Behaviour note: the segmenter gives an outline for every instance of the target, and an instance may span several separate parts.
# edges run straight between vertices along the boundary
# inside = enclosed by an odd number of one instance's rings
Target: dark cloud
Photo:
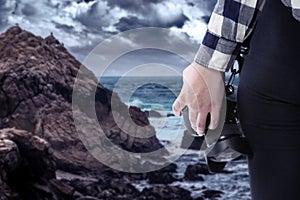
[[[109,20],[105,20],[105,16],[109,16],[109,10],[105,9],[101,9],[101,5],[99,5],[99,2],[95,2],[87,11],[88,12],[81,13],[76,16],[75,19],[76,20],[83,24],[85,26],[92,31],[102,31],[102,28],[106,26],[109,26],[110,22]]]
[[[56,28],[61,30],[67,33],[69,33],[74,34],[73,30],[74,32],[74,26],[62,24],[58,23],[53,21],[53,23],[54,23]]]
[[[210,16],[204,16],[201,18],[205,23],[209,24],[208,23],[210,19]]]
[[[168,20],[165,21],[159,18],[153,19],[154,17],[146,19],[141,19],[135,16],[122,17],[119,21],[119,22],[115,24],[115,27],[120,31],[124,31],[136,28],[145,27],[161,27],[165,28],[176,27],[181,28],[184,24],[187,19],[188,21],[188,19],[183,13],[175,18],[167,21]]]
[[[146,21],[138,19],[137,17],[133,16],[130,16],[126,17],[122,17],[116,25],[115,23],[115,26],[118,30],[122,32],[128,30],[132,29],[137,28],[143,27],[147,25]]]
[[[16,5],[16,1],[2,0],[0,0],[0,28],[6,28],[8,24],[8,22],[7,17],[13,13],[15,9],[17,4]]]
[[[171,27],[174,26],[180,28],[182,28],[183,24],[184,26],[185,21],[189,20],[188,19],[184,14],[181,14],[181,15],[174,19],[171,23],[167,23],[167,27]]]
[[[6,2],[6,0],[0,0],[0,8],[4,6]]]
[[[93,2],[97,0],[77,0],[77,3],[85,2],[86,3]]]
[[[24,4],[24,6],[21,10],[22,14],[26,15],[27,16],[34,16],[36,13],[36,8],[29,4]]]
[[[210,15],[213,10],[215,5],[217,1],[218,0],[200,0],[202,1],[197,0],[193,0],[193,1],[188,2],[193,4],[198,8],[205,12],[205,14]]]
[[[115,6],[128,10],[139,10],[143,8],[144,7],[148,7],[149,4],[154,4],[159,3],[165,1],[163,0],[107,0],[108,5],[113,7]]]
[[[90,45],[75,46],[71,47],[67,47],[67,48],[71,53],[75,55],[78,60],[82,62],[86,57],[95,47],[97,43],[94,43]]]

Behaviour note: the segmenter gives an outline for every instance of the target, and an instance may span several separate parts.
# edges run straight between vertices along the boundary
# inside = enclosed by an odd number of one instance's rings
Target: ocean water
[[[163,117],[150,117],[150,122],[156,129],[158,139],[163,143],[170,152],[175,152],[179,150],[185,126],[184,126],[182,117],[167,117],[168,114],[172,114],[172,105],[181,90],[182,84],[182,77],[101,77],[99,80],[101,84],[117,93],[120,97],[122,101],[128,105],[132,105],[140,107],[143,111],[152,110],[160,113]],[[235,199],[240,200],[249,200],[250,196],[249,179],[246,160],[240,160],[226,164],[226,170],[230,173],[223,173],[203,176],[206,181],[195,181],[175,182],[170,185],[178,185],[191,191],[193,197],[201,196],[202,192],[207,189],[214,190],[218,190],[225,193],[218,199],[227,200]],[[202,151],[186,150],[184,154],[174,161],[178,165],[178,170],[176,176],[183,177],[187,165],[197,163],[200,161],[203,162]],[[154,187],[145,181],[141,181],[136,184],[137,188],[142,189],[145,187]],[[237,79],[235,83],[236,85],[238,80]]]

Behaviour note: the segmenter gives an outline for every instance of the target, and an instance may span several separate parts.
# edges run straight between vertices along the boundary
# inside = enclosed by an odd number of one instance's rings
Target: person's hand
[[[189,109],[189,117],[192,128],[196,131],[198,135],[203,135],[206,127],[206,119],[209,112],[211,117],[210,123],[208,127],[210,129],[214,129],[218,127],[220,112],[224,96],[224,73],[213,69],[206,68],[195,62],[194,62],[186,68],[183,72],[183,86],[179,95],[173,104],[173,111],[176,116],[181,116],[181,110],[187,105]]]

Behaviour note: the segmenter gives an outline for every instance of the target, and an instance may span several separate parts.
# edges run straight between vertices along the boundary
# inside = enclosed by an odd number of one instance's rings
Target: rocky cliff
[[[0,35],[0,127],[1,131],[0,146],[0,166],[1,174],[0,181],[1,199],[12,199],[21,197],[25,199],[62,199],[63,195],[73,195],[74,191],[55,178],[55,173],[57,169],[75,174],[101,176],[109,169],[94,158],[85,147],[79,138],[74,124],[73,115],[78,115],[82,120],[87,122],[86,127],[90,130],[97,130],[93,136],[97,138],[97,134],[104,135],[115,144],[128,151],[137,152],[151,152],[162,147],[155,135],[155,130],[150,124],[145,114],[139,108],[133,107],[129,108],[116,97],[114,101],[120,111],[126,110],[129,114],[132,121],[141,127],[147,126],[145,134],[151,136],[147,138],[138,138],[126,133],[118,126],[113,117],[111,109],[111,100],[113,93],[98,83],[97,78],[68,52],[66,48],[52,35],[42,38],[24,30],[16,25]],[[96,89],[95,102],[95,108],[98,122],[90,120],[88,111],[78,109],[75,114],[72,110],[72,92],[77,73],[80,67],[84,69],[84,76],[88,84],[94,85]],[[112,152],[107,152],[103,149],[103,157],[113,160]],[[102,129],[98,130],[94,123],[100,122]],[[30,191],[39,191],[33,193],[29,196]],[[169,153],[165,151],[162,156]],[[125,124],[127,119],[124,115]]]
[[[52,34],[44,39],[24,30],[17,26],[8,29],[4,34],[0,34],[0,128],[14,127],[18,129],[29,131],[49,142],[54,151],[54,155],[57,161],[57,167],[62,169],[75,168],[81,168],[94,169],[99,168],[100,164],[86,151],[82,143],[78,138],[73,120],[71,102],[72,104],[72,94],[74,82],[78,71],[80,67],[84,68],[84,76],[90,82],[87,84],[97,84],[95,100],[96,112],[98,119],[102,126],[102,130],[97,134],[105,134],[116,144],[125,149],[136,152],[144,152],[156,150],[161,146],[154,133],[154,129],[150,126],[149,131],[153,136],[145,139],[135,138],[130,135],[126,135],[115,122],[111,113],[111,100],[112,92],[100,85],[93,73],[82,66]],[[149,122],[145,114],[137,108],[131,107],[129,110],[132,120],[141,126],[149,125]],[[118,98],[113,102],[123,109],[129,109]],[[81,110],[81,117],[89,117],[87,112]]]

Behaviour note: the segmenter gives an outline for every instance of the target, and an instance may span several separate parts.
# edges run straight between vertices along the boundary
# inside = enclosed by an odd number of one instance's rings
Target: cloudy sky
[[[51,31],[80,61],[84,61],[94,48],[102,42],[109,40],[113,37],[118,36],[122,38],[116,48],[131,47],[142,46],[145,40],[162,45],[173,45],[172,49],[184,49],[182,41],[193,46],[189,50],[185,49],[188,54],[195,53],[197,47],[201,41],[205,31],[206,23],[215,4],[215,0],[75,0],[0,0],[0,30],[1,32],[13,25],[18,24],[23,28],[45,38]],[[135,50],[131,52],[127,52],[125,48],[126,54],[115,60],[106,75],[119,75],[123,73],[133,66],[148,63],[156,63],[170,66],[180,71],[184,68],[185,62],[172,52],[171,53],[164,50],[150,49]],[[164,28],[170,32],[151,33],[151,35],[140,31],[134,32],[133,29],[147,27],[155,27]],[[108,48],[109,53],[101,51],[101,55],[105,57],[106,53],[111,54],[112,48]],[[97,66],[89,66],[98,76]],[[125,31],[131,31],[131,34],[121,34]],[[181,43],[177,41],[181,39]]]

